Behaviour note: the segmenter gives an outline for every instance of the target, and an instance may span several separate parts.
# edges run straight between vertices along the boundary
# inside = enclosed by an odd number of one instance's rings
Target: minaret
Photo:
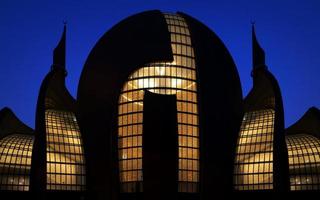
[[[254,74],[256,70],[265,69],[267,69],[267,67],[265,64],[265,53],[264,51],[259,44],[256,37],[254,24],[252,24],[252,63],[253,67],[252,71],[252,75]]]
[[[65,56],[66,58],[66,23],[64,23],[64,28],[62,36],[56,48],[54,49],[53,54],[53,63],[51,67],[51,70],[61,69],[65,71],[66,74]]]

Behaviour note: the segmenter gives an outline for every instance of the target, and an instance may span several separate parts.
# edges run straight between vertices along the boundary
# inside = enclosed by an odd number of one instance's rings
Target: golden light
[[[180,25],[176,27],[176,20],[177,16],[165,15],[169,30],[173,30],[171,40],[174,62],[159,62],[149,63],[132,73],[122,89],[119,102],[118,131],[118,139],[121,191],[125,192],[133,192],[142,190],[143,172],[142,168],[143,152],[142,144],[143,126],[143,103],[144,93],[146,90],[156,94],[171,95],[176,95],[177,101],[177,115],[179,144],[179,170],[178,174],[179,180],[178,192],[194,192],[198,191],[199,171],[198,129],[196,73],[194,56],[190,41],[190,38],[187,25],[184,23],[181,25],[183,18],[179,18]],[[175,40],[176,36],[180,38],[180,34],[189,39],[189,44],[187,40]]]
[[[165,63],[157,63],[157,65],[164,65],[161,67],[144,67],[139,69],[132,75],[133,81],[127,83],[125,87],[132,90],[146,89],[151,92],[161,94],[175,94],[182,91],[179,89],[187,89],[194,85],[194,81],[188,81],[184,79],[187,77],[192,77],[192,71],[188,70],[183,70],[179,69],[175,66],[175,62],[174,60],[171,64]],[[121,96],[127,100],[132,101],[136,100],[136,99],[123,95]]]

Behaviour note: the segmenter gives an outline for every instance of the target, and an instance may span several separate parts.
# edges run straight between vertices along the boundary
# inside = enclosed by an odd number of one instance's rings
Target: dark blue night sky
[[[123,19],[138,12],[153,9],[159,9],[163,11],[182,11],[196,18],[212,29],[223,41],[232,55],[237,66],[240,75],[244,97],[252,87],[252,81],[250,76],[251,68],[251,26],[250,21],[255,20],[257,37],[266,53],[266,63],[279,82],[283,97],[286,121],[286,126],[292,125],[311,106],[320,107],[320,0],[268,0],[264,1],[244,0],[205,1],[195,0],[116,0],[112,1],[66,0],[45,1],[39,0],[0,0],[0,108],[7,106],[13,109],[17,116],[30,126],[34,128],[35,111],[39,88],[44,77],[49,71],[52,61],[52,53],[60,38],[63,28],[63,20],[68,21],[67,40],[67,65],[68,75],[66,84],[72,95],[76,96],[79,77],[85,61],[90,51],[99,38],[114,25]]]

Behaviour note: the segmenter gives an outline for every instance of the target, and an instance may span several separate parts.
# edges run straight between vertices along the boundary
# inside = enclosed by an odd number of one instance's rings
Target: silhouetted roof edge
[[[286,129],[286,135],[303,134],[309,134],[314,136],[320,139],[320,110],[314,106],[309,108],[299,120],[292,125]]]
[[[0,110],[0,139],[9,135],[14,134],[19,134],[32,135],[34,134],[34,130],[21,121],[14,113],[10,108],[6,107],[4,107],[4,108]]]

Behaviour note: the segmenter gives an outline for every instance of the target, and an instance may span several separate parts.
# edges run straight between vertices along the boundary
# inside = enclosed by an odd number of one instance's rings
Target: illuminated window
[[[275,111],[271,109],[266,109],[264,110],[259,110],[245,113],[240,131],[240,135],[237,148],[234,173],[234,186],[236,190],[264,190],[273,189],[273,146],[274,124]]]
[[[0,141],[0,190],[25,191],[29,191],[30,172],[31,166],[31,160],[32,150],[34,138],[33,136],[17,134],[7,136]]]
[[[296,135],[290,135],[286,137],[286,141],[288,150],[289,167],[290,183],[290,190],[320,190],[320,140],[314,136],[303,134],[298,134]]]
[[[142,159],[143,102],[144,88],[154,93],[163,94],[175,94],[177,98],[177,111],[179,150],[179,185],[177,189],[180,192],[197,192],[199,179],[199,141],[198,118],[196,81],[196,75],[194,55],[193,49],[191,45],[191,39],[188,27],[184,19],[178,15],[164,14],[171,37],[171,44],[174,58],[174,62],[164,62],[150,63],[142,67],[129,76],[128,80],[122,90],[119,103],[118,130],[119,163],[120,169],[120,179],[122,192],[135,192],[143,190],[142,185],[143,178]]]
[[[71,112],[54,110],[49,109],[45,111],[47,149],[46,157],[47,190],[59,190],[80,191],[85,190],[85,163],[81,136],[75,115]]]

